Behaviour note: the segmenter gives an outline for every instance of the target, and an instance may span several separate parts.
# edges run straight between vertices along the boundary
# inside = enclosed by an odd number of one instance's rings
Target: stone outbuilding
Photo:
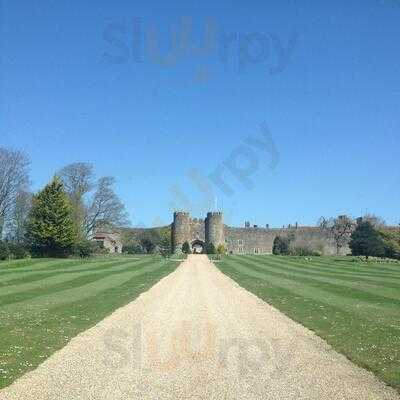
[[[106,249],[108,249],[110,253],[122,253],[122,247],[123,247],[120,233],[116,232],[108,232],[98,231],[93,235],[92,240],[97,242],[98,243]]]

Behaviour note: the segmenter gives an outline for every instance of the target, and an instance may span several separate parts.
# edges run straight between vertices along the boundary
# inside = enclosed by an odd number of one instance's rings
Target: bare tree
[[[73,212],[73,219],[78,231],[78,233],[82,238],[86,236],[85,227],[85,221],[87,210],[84,197],[94,188],[94,176],[93,167],[90,163],[76,162],[63,167],[57,174],[61,180],[72,204]]]
[[[93,167],[91,164],[79,162],[77,162],[68,165],[62,168],[57,174],[62,181],[65,189],[71,199],[78,201],[82,200],[84,195],[91,191],[94,186],[94,178]]]
[[[323,217],[320,219],[319,224],[321,231],[326,233],[334,240],[336,247],[336,253],[340,255],[340,250],[349,243],[351,235],[355,227],[355,222],[349,217],[345,215],[341,215],[336,218],[327,219]]]
[[[15,201],[15,204],[9,218],[6,228],[7,234],[7,238],[14,241],[19,243],[23,243],[25,239],[26,227],[26,223],[28,216],[30,210],[32,205],[32,193],[26,191],[22,191],[17,194]]]
[[[95,228],[101,225],[124,226],[128,223],[127,214],[123,204],[113,190],[112,186],[116,183],[114,177],[104,177],[99,179],[96,186],[96,190],[88,206],[84,222],[85,233],[88,237],[93,232]]]
[[[127,216],[124,206],[115,193],[112,187],[115,183],[115,179],[111,177],[106,177],[100,178],[95,184],[93,165],[81,162],[76,162],[63,167],[57,174],[62,181],[71,201],[74,211],[74,219],[76,224],[81,230],[83,236],[88,238],[93,232],[95,228],[99,225],[123,226],[127,224]]]
[[[3,229],[15,205],[16,199],[20,192],[26,190],[29,184],[28,170],[29,160],[27,156],[22,152],[4,148],[0,148],[0,238],[2,237]]]
[[[373,227],[377,229],[381,228],[385,226],[385,222],[382,218],[377,216],[374,214],[369,214],[369,213],[360,218],[364,222],[370,222]]]

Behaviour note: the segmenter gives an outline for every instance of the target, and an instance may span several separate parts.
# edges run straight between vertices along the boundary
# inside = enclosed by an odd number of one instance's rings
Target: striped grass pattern
[[[143,256],[138,258],[119,257],[84,260],[73,260],[35,259],[0,263],[0,388],[7,386],[20,376],[37,366],[79,333],[93,326],[116,309],[127,304],[175,269],[180,262],[167,261],[157,256]]]
[[[291,318],[312,330],[327,341],[334,348],[357,364],[372,371],[382,380],[400,390],[400,264],[370,264],[355,262],[345,258],[327,257],[314,257],[310,260],[299,257],[257,256],[226,256],[223,261],[216,264],[219,269],[243,287],[275,307]]]

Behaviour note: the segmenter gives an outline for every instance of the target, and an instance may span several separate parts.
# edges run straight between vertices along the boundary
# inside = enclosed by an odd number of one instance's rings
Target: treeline
[[[96,179],[94,169],[91,164],[79,162],[68,165],[55,172],[53,179],[41,190],[37,193],[31,193],[29,171],[30,162],[29,158],[24,152],[0,147],[0,259],[17,258],[22,258],[30,255],[34,256],[65,257],[73,254],[84,257],[96,251],[103,251],[97,245],[89,240],[94,230],[100,227],[124,226],[128,223],[127,214],[124,206],[113,190],[115,179],[109,176]]]
[[[319,222],[319,229],[326,237],[332,239],[336,247],[336,254],[340,255],[343,249],[350,249],[352,255],[357,256],[364,256],[368,260],[369,257],[375,257],[396,259],[400,259],[400,229],[394,229],[386,226],[382,219],[373,215],[368,215],[355,219],[345,215],[342,215],[335,218],[326,218],[322,217]],[[305,246],[295,246],[295,233],[284,236],[279,236],[275,239],[273,247],[273,255],[282,255],[317,256],[322,254],[318,251]]]
[[[173,252],[171,240],[171,226],[165,226],[167,227],[142,229],[126,229],[122,231],[123,252],[129,254],[155,254],[168,255]],[[215,247],[213,243],[208,243],[203,250],[203,254],[218,255],[222,255],[226,253],[226,249],[224,245],[221,244]],[[190,243],[186,240],[180,249],[176,249],[178,253],[191,254],[192,250]]]
[[[122,252],[129,254],[153,254],[158,253],[166,256],[172,252],[171,245],[171,230],[169,226],[168,227],[141,229],[128,229],[122,230],[121,238],[123,245]]]

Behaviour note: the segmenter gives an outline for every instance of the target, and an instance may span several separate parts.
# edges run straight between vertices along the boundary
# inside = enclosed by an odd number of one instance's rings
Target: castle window
[[[238,242],[238,246],[243,246],[244,242],[243,239],[238,239],[237,244]]]
[[[244,253],[244,249],[243,246],[239,246],[238,248],[238,252],[240,253]]]
[[[260,253],[260,249],[258,248],[254,248],[254,254],[259,254]]]

